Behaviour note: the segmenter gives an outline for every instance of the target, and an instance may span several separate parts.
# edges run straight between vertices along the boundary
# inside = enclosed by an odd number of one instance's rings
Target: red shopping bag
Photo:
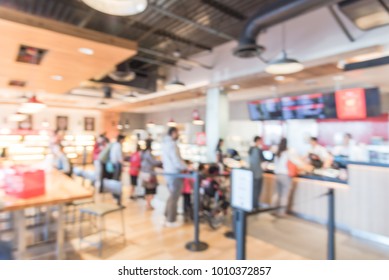
[[[20,198],[29,198],[45,194],[45,174],[43,170],[32,170],[28,168],[24,167],[14,167],[11,172],[7,172],[5,179],[5,192],[9,195],[14,196]]]

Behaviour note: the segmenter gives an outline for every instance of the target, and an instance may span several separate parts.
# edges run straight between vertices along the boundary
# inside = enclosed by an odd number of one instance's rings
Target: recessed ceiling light
[[[277,77],[276,75],[274,79],[277,81],[284,81],[285,80],[285,76],[279,75]]]
[[[63,80],[63,76],[59,75],[53,75],[52,74],[51,79],[57,81],[62,81]]]
[[[337,75],[335,76],[334,76],[331,78],[335,81],[341,81],[345,79],[346,78],[342,75]]]
[[[82,47],[78,49],[79,52],[86,55],[92,55],[94,54],[94,50],[90,48],[88,48]]]
[[[233,90],[239,90],[240,89],[240,85],[236,84],[234,84],[229,87]]]

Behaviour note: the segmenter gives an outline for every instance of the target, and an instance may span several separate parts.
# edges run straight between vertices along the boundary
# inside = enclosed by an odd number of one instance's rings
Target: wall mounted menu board
[[[367,89],[361,88],[355,88],[349,89],[339,90],[335,92],[336,104],[337,118],[347,120],[359,119],[363,119],[367,117],[372,117],[381,115],[380,94],[378,88],[371,88]]]
[[[254,121],[261,120],[280,120],[282,119],[282,115],[281,100],[278,98],[274,98],[272,99],[268,99],[256,101],[252,101],[248,103],[249,112],[250,116],[250,119]]]
[[[345,120],[360,119],[368,117],[378,116],[381,114],[380,95],[378,88],[371,88],[367,89],[359,88],[354,89],[348,89],[336,91],[335,93],[316,93],[297,96],[293,96],[249,102],[249,111],[251,120],[278,120],[282,119],[286,120],[291,119],[332,119],[336,118]]]
[[[333,109],[335,105],[335,102],[332,94],[314,93],[300,96],[296,96],[286,97],[281,98],[283,117],[283,119],[321,119],[335,117],[335,112]]]

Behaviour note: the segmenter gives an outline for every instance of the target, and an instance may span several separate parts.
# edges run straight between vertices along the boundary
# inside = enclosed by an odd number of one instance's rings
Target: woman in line
[[[141,160],[142,162],[141,154],[141,150],[139,145],[137,145],[136,150],[131,156],[130,159],[130,167],[129,171],[131,180],[130,198],[130,199],[134,200],[137,198],[135,194],[135,191],[138,184],[138,178],[141,166]]]
[[[146,149],[142,152],[141,170],[140,168],[141,174],[141,178],[142,184],[145,189],[146,200],[147,204],[147,209],[152,210],[153,208],[151,202],[154,197],[158,183],[157,178],[154,171],[155,167],[161,166],[161,162],[155,159],[153,155],[152,156],[151,142],[146,144]]]
[[[289,197],[290,192],[292,184],[292,176],[295,176],[297,174],[292,174],[292,169],[296,168],[296,166],[301,166],[299,159],[293,155],[293,151],[289,150],[287,144],[287,138],[282,138],[279,144],[274,163],[275,163],[275,167],[274,172],[276,175],[276,196],[274,200],[276,207],[283,207],[278,210],[278,216],[283,217],[286,215]],[[294,166],[294,168],[290,167]]]

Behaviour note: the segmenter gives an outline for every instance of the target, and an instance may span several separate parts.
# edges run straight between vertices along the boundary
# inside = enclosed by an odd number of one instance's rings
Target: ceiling
[[[80,27],[97,31],[139,42],[139,53],[130,60],[131,69],[137,70],[141,73],[162,65],[173,66],[178,59],[171,54],[178,49],[182,58],[204,51],[212,51],[212,48],[226,42],[238,38],[246,19],[262,6],[268,4],[271,0],[252,0],[248,1],[234,0],[194,0],[190,1],[168,0],[149,0],[149,5],[145,12],[131,17],[117,17],[104,14],[92,9],[79,0],[0,0],[0,5],[39,16],[56,20]]]
[[[2,42],[0,46],[0,88],[9,88],[9,81],[14,80],[25,82],[24,91],[30,91],[43,90],[50,93],[57,93],[61,94],[67,92],[84,81],[101,74],[110,71],[115,65],[132,56],[137,52],[133,49],[120,47],[113,45],[97,42],[27,25],[0,19],[0,32],[2,35]],[[20,62],[16,61],[17,56],[21,45],[25,45],[46,50],[41,62],[39,65]],[[94,51],[94,55],[87,55],[79,52],[79,48],[88,48]]]

